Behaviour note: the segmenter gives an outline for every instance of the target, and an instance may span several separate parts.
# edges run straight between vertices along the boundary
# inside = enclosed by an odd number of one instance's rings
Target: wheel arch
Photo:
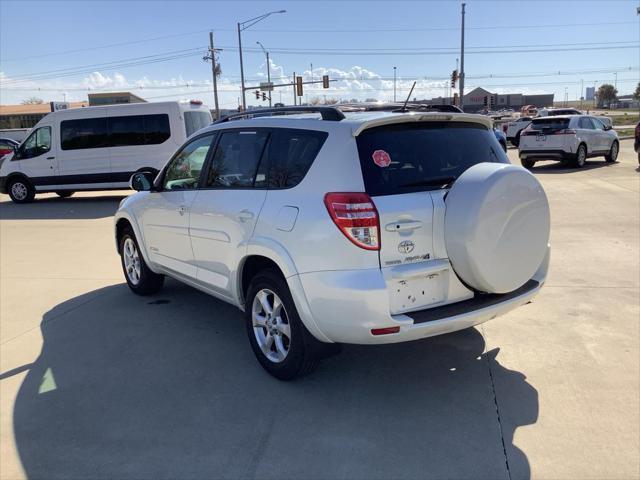
[[[126,212],[120,210],[114,218],[114,229],[116,248],[118,254],[121,255],[120,246],[120,239],[122,234],[127,227],[131,228],[137,240],[138,246],[143,257],[150,269],[156,273],[149,258],[146,247],[143,234],[137,222]]]

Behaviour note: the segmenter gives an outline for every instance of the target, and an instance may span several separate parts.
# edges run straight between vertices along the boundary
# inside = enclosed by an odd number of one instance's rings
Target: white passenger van
[[[134,172],[147,171],[154,173],[160,170],[173,153],[193,133],[211,123],[212,119],[209,109],[198,100],[186,103],[172,102],[142,103],[70,109],[53,112],[42,119],[12,155],[6,155],[0,164],[0,192],[9,194],[13,202],[24,203],[32,201],[36,193],[54,192],[63,197],[68,197],[76,191],[120,189],[127,188],[130,177]]]

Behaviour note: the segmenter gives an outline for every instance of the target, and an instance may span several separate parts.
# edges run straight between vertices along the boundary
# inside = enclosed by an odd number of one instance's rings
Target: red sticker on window
[[[375,150],[373,154],[372,155],[373,160],[376,165],[380,167],[387,167],[391,164],[391,159],[389,155],[386,151],[382,150]]]

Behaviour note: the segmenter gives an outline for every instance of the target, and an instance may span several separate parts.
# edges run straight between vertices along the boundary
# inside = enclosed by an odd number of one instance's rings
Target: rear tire
[[[164,282],[164,276],[153,272],[146,263],[140,251],[139,245],[131,228],[127,226],[119,240],[121,263],[126,281],[132,291],[137,294],[143,296],[156,293],[161,290]]]
[[[273,270],[263,270],[255,275],[249,286],[245,303],[245,318],[247,332],[252,349],[259,363],[271,375],[281,380],[290,380],[311,373],[319,363],[322,344],[311,335],[301,321],[285,280],[279,273]]]
[[[75,192],[76,191],[56,191],[55,194],[62,198],[67,198],[72,196]]]
[[[33,201],[35,196],[35,190],[31,183],[27,179],[19,177],[11,180],[9,182],[7,190],[10,197],[13,202],[20,204],[29,203]]]
[[[616,141],[614,141],[608,154],[605,155],[605,161],[609,163],[611,163],[616,162],[619,151],[619,143]]]
[[[521,159],[521,163],[523,167],[529,170],[531,170],[534,166],[536,162],[534,160],[528,159]]]
[[[586,163],[587,153],[587,149],[585,144],[580,144],[577,150],[574,160],[573,165],[577,168],[582,168],[584,167]]]

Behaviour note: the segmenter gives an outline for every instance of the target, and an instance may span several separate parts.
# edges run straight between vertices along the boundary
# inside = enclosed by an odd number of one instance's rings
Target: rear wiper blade
[[[399,185],[399,187],[414,187],[423,186],[446,187],[453,183],[457,178],[453,176],[442,176],[444,177],[439,177],[420,180]]]

